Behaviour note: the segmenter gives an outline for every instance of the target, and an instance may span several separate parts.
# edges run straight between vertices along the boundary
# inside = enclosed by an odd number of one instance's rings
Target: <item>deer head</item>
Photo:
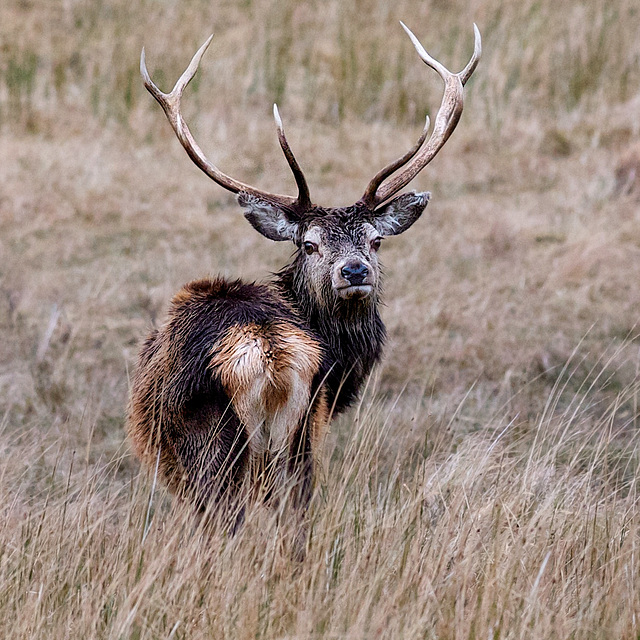
[[[340,208],[323,208],[312,203],[305,177],[287,141],[278,109],[274,104],[274,115],[280,145],[294,176],[299,191],[296,197],[268,193],[227,176],[208,160],[194,139],[181,114],[180,103],[183,91],[195,74],[201,59],[213,36],[209,37],[196,53],[170,93],[164,95],[152,81],[146,68],[144,48],[141,55],[140,67],[145,86],[162,107],[179,140],[195,164],[219,185],[236,194],[246,218],[255,229],[270,240],[293,242],[298,249],[293,263],[296,276],[315,300],[324,305],[343,300],[367,304],[376,301],[379,289],[380,275],[377,253],[381,241],[386,237],[403,233],[420,217],[430,199],[430,194],[413,192],[397,195],[435,156],[445,143],[457,125],[463,109],[463,88],[477,66],[481,53],[481,37],[474,23],[475,44],[474,52],[469,62],[459,74],[452,73],[428,54],[410,30],[401,22],[423,61],[438,73],[444,82],[445,90],[431,135],[427,141],[430,124],[428,116],[421,135],[412,149],[377,173],[367,187],[361,199],[352,206]]]

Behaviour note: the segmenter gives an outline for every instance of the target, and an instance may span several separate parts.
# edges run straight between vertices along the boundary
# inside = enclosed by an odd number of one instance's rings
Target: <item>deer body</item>
[[[133,388],[129,428],[135,452],[152,466],[159,452],[159,471],[175,491],[188,494],[202,510],[219,494],[228,499],[239,490],[249,467],[263,472],[269,458],[277,457],[311,473],[313,442],[321,437],[327,417],[327,398],[320,391],[319,371],[323,356],[319,340],[290,306],[273,290],[267,286],[220,280],[199,280],[186,285],[172,300],[168,321],[161,329],[152,333],[143,346]],[[151,424],[157,431],[156,437],[148,431]]]
[[[270,286],[205,278],[185,285],[172,299],[167,323],[160,329],[152,332],[142,347],[133,387],[129,423],[130,437],[137,455],[153,468],[159,451],[159,471],[175,491],[195,491],[200,508],[204,508],[215,493],[238,491],[249,466],[262,470],[268,459],[280,458],[287,474],[302,484],[299,500],[308,500],[313,470],[313,453],[318,451],[330,415],[343,411],[357,394],[362,383],[381,354],[385,331],[376,309],[371,312],[369,321],[358,326],[335,317],[304,318],[300,310],[288,302],[293,293],[280,278]]]
[[[290,489],[291,502],[301,514],[310,500],[315,462],[329,419],[351,405],[382,352],[386,332],[378,311],[381,279],[377,254],[382,238],[404,232],[419,218],[429,201],[429,193],[407,193],[395,196],[436,154],[456,126],[462,107],[462,87],[473,71],[481,53],[478,29],[473,58],[460,74],[451,74],[423,50],[409,31],[421,58],[445,80],[445,95],[430,139],[425,143],[429,120],[415,148],[374,176],[360,202],[345,208],[323,208],[312,204],[305,179],[286,140],[278,111],[274,108],[280,143],[298,184],[298,198],[265,193],[226,176],[205,158],[180,114],[180,98],[211,39],[201,47],[171,93],[165,95],[150,81],[142,53],[141,68],[146,86],[162,106],[180,141],[194,162],[215,181],[235,193],[249,223],[270,240],[293,242],[297,250],[291,262],[266,285],[206,278],[189,283],[173,297],[165,324],[150,333],[140,352],[129,404],[128,434],[136,455],[151,468],[156,468],[172,490],[194,503],[199,511],[224,512],[223,506],[237,505],[231,521],[236,525],[242,518],[242,505],[249,496],[265,498]]]

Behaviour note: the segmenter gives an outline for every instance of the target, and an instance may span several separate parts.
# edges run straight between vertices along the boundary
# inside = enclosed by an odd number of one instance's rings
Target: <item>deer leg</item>
[[[307,511],[312,496],[314,464],[312,450],[306,420],[302,420],[293,431],[287,445],[269,454],[264,468],[262,485],[266,490],[264,497],[265,503],[275,511],[279,527],[286,531],[283,541],[292,556],[300,560],[304,559],[308,532]]]
[[[196,513],[208,520],[223,519],[225,526],[234,531],[239,527],[244,516],[244,508],[241,489],[245,478],[247,466],[247,444],[246,435],[236,415],[232,413],[223,418],[211,419],[203,423],[201,416],[185,421],[184,428],[174,438],[174,447],[183,471],[182,492],[195,507]],[[213,428],[205,429],[200,425],[214,423]]]

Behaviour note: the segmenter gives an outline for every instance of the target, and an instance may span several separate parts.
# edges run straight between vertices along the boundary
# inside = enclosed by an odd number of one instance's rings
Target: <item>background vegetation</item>
[[[366,0],[205,2],[201,0],[3,0],[0,7],[0,635],[5,638],[638,638],[640,634],[640,508],[638,504],[640,343],[640,10],[635,0],[395,1]],[[123,424],[129,380],[139,341],[163,316],[169,296],[184,282],[211,272],[260,279],[286,262],[290,248],[267,242],[248,228],[232,198],[194,169],[139,79],[137,60],[144,44],[153,78],[167,90],[211,31],[215,39],[185,99],[185,110],[197,138],[214,161],[230,174],[269,190],[293,192],[294,185],[278,148],[270,111],[276,100],[317,203],[351,204],[377,170],[409,147],[439,103],[441,83],[421,62],[397,23],[402,18],[430,52],[457,71],[471,55],[473,21],[483,33],[484,59],[468,86],[465,114],[449,145],[412,186],[434,192],[425,216],[408,234],[385,242],[388,353],[357,408],[334,424],[326,445],[325,468],[312,509],[307,561],[298,565],[286,552],[287,533],[259,509],[237,537],[207,536],[140,471],[124,442]]]

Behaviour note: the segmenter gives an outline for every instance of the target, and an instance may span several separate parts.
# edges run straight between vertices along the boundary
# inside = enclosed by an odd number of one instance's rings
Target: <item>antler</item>
[[[277,127],[279,142],[295,178],[298,188],[298,198],[262,191],[232,178],[221,171],[207,159],[193,137],[180,111],[180,103],[183,91],[197,71],[201,59],[213,37],[212,34],[195,54],[187,68],[176,83],[172,91],[168,94],[163,93],[152,81],[146,67],[144,47],[141,52],[140,69],[145,87],[162,107],[177,137],[189,156],[200,169],[222,187],[234,193],[246,192],[287,207],[301,210],[308,209],[311,205],[307,183],[286,139],[280,117],[276,105],[274,105],[274,116]]]
[[[387,200],[405,186],[431,161],[446,142],[454,130],[460,118],[463,108],[463,87],[475,70],[481,55],[481,36],[477,27],[474,23],[474,52],[469,62],[461,72],[455,74],[446,69],[442,64],[429,55],[412,32],[401,22],[400,24],[409,36],[419,55],[426,64],[437,72],[444,81],[445,89],[440,108],[435,119],[433,132],[426,145],[422,148],[429,125],[429,117],[417,144],[406,154],[377,173],[366,188],[362,201],[372,210]],[[381,184],[401,167],[408,163],[406,168],[385,184]]]

